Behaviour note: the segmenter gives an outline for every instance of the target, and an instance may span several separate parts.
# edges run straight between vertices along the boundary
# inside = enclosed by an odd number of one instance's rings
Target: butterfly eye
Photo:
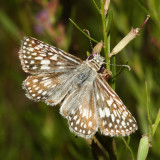
[[[105,69],[104,65],[102,65],[100,69],[99,68],[98,73],[103,73],[103,72]]]
[[[90,54],[90,56],[86,59],[89,60],[93,59],[95,54]]]

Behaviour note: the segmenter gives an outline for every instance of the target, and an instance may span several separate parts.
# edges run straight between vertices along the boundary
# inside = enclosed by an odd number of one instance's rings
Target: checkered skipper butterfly
[[[23,86],[26,91],[27,97],[33,100],[38,101],[45,101],[49,105],[54,106],[61,103],[60,113],[68,120],[70,130],[74,132],[77,135],[86,138],[91,138],[99,128],[102,134],[110,136],[116,136],[121,135],[125,136],[130,134],[137,129],[137,125],[135,119],[127,109],[123,103],[115,92],[109,85],[104,78],[102,71],[100,71],[104,63],[104,59],[99,53],[95,53],[91,56],[85,61],[84,61],[53,46],[49,45],[34,38],[24,37],[19,53],[19,57],[24,71],[30,74],[24,82]]]

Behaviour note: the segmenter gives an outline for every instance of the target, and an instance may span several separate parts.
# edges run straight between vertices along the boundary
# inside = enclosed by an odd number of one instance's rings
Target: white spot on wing
[[[99,108],[99,114],[101,118],[104,118],[105,116],[105,112],[101,109],[103,108]]]
[[[76,120],[77,119],[77,115],[75,115],[73,119]]]
[[[35,56],[38,54],[35,52],[33,53],[31,54]]]
[[[88,112],[86,108],[85,108],[83,112],[82,117],[84,117],[84,116],[88,118]]]
[[[42,89],[38,91],[38,94],[42,93]]]
[[[38,56],[40,57],[35,57],[36,60],[42,60],[44,58],[42,57]]]
[[[111,114],[112,123],[113,122],[115,121],[115,117],[114,114]]]
[[[35,50],[33,48],[29,48],[29,51],[33,52]]]
[[[56,61],[58,56],[56,53],[55,55],[50,58],[51,59]]]
[[[118,118],[116,121],[118,125],[120,121],[120,120]]]
[[[110,111],[108,107],[105,107],[105,112],[107,117],[111,116],[110,115]]]
[[[50,64],[50,60],[41,60],[41,64],[46,64],[46,65]]]
[[[79,118],[76,122],[76,125],[79,124],[80,120]]]
[[[112,123],[109,123],[109,127],[112,127]]]
[[[88,125],[90,127],[92,127],[92,121],[90,121]]]
[[[50,80],[44,83],[44,87],[48,86],[52,81]]]
[[[34,83],[38,82],[38,79],[34,79],[33,82]]]
[[[125,126],[127,124],[123,121],[121,122],[122,126]]]
[[[97,95],[97,100],[99,100],[99,94],[97,92],[96,97]]]
[[[26,85],[29,85],[30,83],[31,82],[27,82]]]
[[[109,100],[107,100],[108,105],[111,106],[113,102],[113,98],[112,100],[111,96]]]
[[[47,70],[51,68],[48,66],[41,66],[41,69]]]
[[[44,95],[48,92],[46,91],[45,91],[41,94]]]
[[[30,64],[34,64],[35,62],[36,61],[32,60],[31,59]]]

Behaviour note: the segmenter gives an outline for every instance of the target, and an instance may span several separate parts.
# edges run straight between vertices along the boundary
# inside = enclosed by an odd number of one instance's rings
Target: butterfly
[[[44,101],[47,105],[56,106],[57,104],[61,104],[60,110],[60,114],[68,120],[69,127],[70,131],[74,132],[78,136],[86,138],[91,138],[99,129],[102,134],[108,136],[118,136],[120,135],[125,136],[129,135],[133,132],[138,129],[136,121],[118,96],[113,89],[109,85],[104,77],[103,70],[104,58],[98,53],[94,53],[85,61],[83,61],[79,58],[68,53],[67,53],[60,49],[45,43],[41,41],[34,38],[28,37],[24,37],[19,53],[19,56],[23,70],[31,75],[23,82],[23,87],[26,91],[26,96],[30,99],[37,101]]]

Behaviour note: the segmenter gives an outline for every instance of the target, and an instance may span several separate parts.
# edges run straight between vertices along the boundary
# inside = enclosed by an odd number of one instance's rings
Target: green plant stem
[[[96,0],[93,0],[93,2],[99,13],[100,13],[100,10],[96,2],[94,1]]]
[[[160,109],[159,109],[155,122],[153,126],[152,133],[152,137],[154,135],[160,121]]]
[[[111,67],[112,75],[113,80],[115,76],[116,78],[116,60],[115,56],[113,58],[112,56],[111,63],[112,64],[114,65]],[[115,91],[115,81],[114,79],[112,84],[111,82],[111,86]]]
[[[149,130],[148,135],[151,142],[152,134],[152,123],[150,113],[149,107],[150,101],[150,97],[149,93],[148,86],[147,82],[145,82],[146,89],[147,101],[147,105],[146,103],[147,108],[147,112],[148,118],[149,128],[148,128]]]
[[[99,42],[97,41],[96,40],[92,38],[81,29],[70,17],[69,20],[70,20],[72,24],[74,24],[77,29],[81,31],[84,35],[94,42],[97,43]]]
[[[110,70],[109,60],[108,55],[109,55],[108,51],[107,47],[108,48],[107,36],[106,27],[106,22],[104,9],[104,5],[103,0],[100,0],[101,6],[101,12],[102,26],[103,30],[104,44],[104,52],[106,60],[107,66],[106,64],[108,70],[109,69]]]
[[[121,137],[126,146],[130,152],[132,157],[132,160],[134,160],[134,157],[132,149],[130,147],[124,138],[125,137]]]

